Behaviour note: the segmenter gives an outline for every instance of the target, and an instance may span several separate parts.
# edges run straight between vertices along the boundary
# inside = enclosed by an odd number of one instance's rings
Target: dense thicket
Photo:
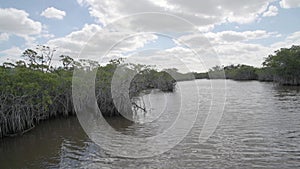
[[[164,92],[174,92],[175,88],[176,81],[165,71],[158,71],[149,67],[149,66],[137,64],[122,64],[120,60],[113,60],[105,66],[98,66],[97,71],[95,84],[95,90],[97,101],[101,111],[104,116],[119,116],[120,112],[117,110],[116,106],[121,106],[123,111],[126,110],[128,114],[131,108],[127,106],[131,103],[125,102],[134,97],[138,96],[141,91],[148,89],[159,89]],[[115,92],[115,97],[111,96]],[[131,102],[135,106],[139,106],[132,102]],[[128,94],[128,97],[124,96],[124,95]],[[112,84],[113,81],[116,84]]]
[[[22,56],[28,61],[19,61],[15,63],[4,63],[0,68],[0,138],[4,136],[9,136],[22,133],[28,131],[41,121],[52,117],[73,115],[75,114],[72,99],[72,85],[73,69],[79,69],[89,71],[97,69],[97,75],[95,81],[95,85],[97,101],[103,115],[106,116],[113,116],[120,115],[114,105],[111,94],[111,82],[115,71],[122,61],[120,60],[113,60],[104,66],[100,66],[97,62],[89,60],[82,60],[76,61],[69,56],[61,55],[60,59],[62,66],[54,68],[50,66],[54,50],[46,46],[40,46],[35,50],[27,49]],[[127,70],[136,71],[135,76],[130,87],[130,97],[134,97],[142,90],[150,88],[157,88],[163,91],[174,91],[175,80],[164,71],[160,72],[139,64],[139,70],[135,70],[128,66]]]
[[[300,85],[300,46],[293,46],[290,48],[281,48],[280,50],[276,50],[274,55],[270,55],[268,56],[263,64],[266,67],[270,68],[272,72],[274,77],[274,81],[284,85]]]
[[[179,73],[177,69],[167,69],[163,71],[158,71],[148,66],[131,64],[123,64],[122,60],[113,60],[104,66],[100,66],[97,62],[89,60],[80,60],[76,61],[70,57],[64,55],[60,56],[61,67],[50,67],[54,51],[46,46],[38,46],[35,50],[29,49],[24,52],[23,56],[27,61],[19,61],[15,63],[4,63],[0,68],[0,137],[22,133],[32,128],[42,120],[58,116],[66,116],[75,114],[72,101],[72,81],[73,71],[75,68],[87,71],[97,70],[95,82],[95,91],[97,102],[103,115],[106,116],[118,116],[120,114],[116,107],[112,94],[112,92],[118,93],[117,98],[121,100],[117,106],[124,105],[120,93],[129,86],[128,95],[130,99],[139,94],[142,90],[156,88],[165,91],[173,91],[176,81],[185,80],[201,79],[205,78],[216,79],[224,78],[238,80],[250,80],[273,81],[283,85],[300,85],[300,46],[293,46],[290,48],[283,48],[268,56],[263,64],[263,68],[257,68],[246,65],[232,65],[224,67],[217,66],[212,68],[207,73]],[[120,85],[114,88],[117,92],[112,90],[112,82],[117,75]],[[116,68],[118,71],[120,74],[116,75]],[[132,109],[127,106],[126,110]]]
[[[58,70],[54,73],[44,72],[40,70],[33,70],[27,67],[20,67],[18,66],[11,68],[0,66],[0,78],[1,76],[0,88],[0,137],[24,131],[31,128],[42,120],[50,118],[59,115],[68,115],[74,113],[72,104],[71,93],[71,80],[72,74],[63,70]]]

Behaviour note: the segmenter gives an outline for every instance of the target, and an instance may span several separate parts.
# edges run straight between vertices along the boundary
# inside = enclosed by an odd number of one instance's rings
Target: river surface
[[[163,93],[155,91],[143,96],[148,112],[135,114],[136,123],[120,118],[107,119],[117,132],[141,138],[154,136],[170,128],[180,111],[187,114],[199,111],[192,128],[184,139],[168,151],[156,156],[141,158],[131,158],[112,154],[96,144],[85,133],[76,117],[62,118],[42,122],[33,130],[21,136],[0,140],[0,169],[13,168],[129,168],[141,169],[146,168],[189,168],[193,169],[208,168],[300,168],[300,87],[280,87],[273,84],[254,81],[246,82],[226,81],[226,101],[222,117],[216,129],[208,140],[199,142],[199,136],[209,113],[212,97],[210,93],[211,82],[207,80],[196,80],[198,81],[179,82],[180,89],[173,93]],[[116,137],[110,139],[113,142],[123,138]],[[200,97],[199,102],[194,102],[195,96]],[[192,124],[192,120],[183,122]],[[174,108],[169,110],[167,105]],[[223,82],[214,81],[223,85]],[[193,86],[197,85],[197,91]],[[222,102],[217,104],[222,106]],[[158,145],[157,149],[162,149]]]

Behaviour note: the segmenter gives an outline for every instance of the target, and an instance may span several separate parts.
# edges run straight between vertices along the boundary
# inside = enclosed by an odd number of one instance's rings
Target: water
[[[108,153],[90,140],[81,127],[76,117],[55,119],[41,123],[32,131],[22,136],[0,140],[0,168],[102,168],[217,168],[300,168],[300,87],[280,87],[272,84],[253,81],[249,82],[243,82],[227,81],[227,91],[226,104],[222,118],[217,128],[211,137],[205,142],[199,143],[199,135],[203,126],[211,98],[210,92],[210,80],[199,80],[195,82],[180,82],[181,89],[174,93],[165,93],[155,92],[144,96],[146,106],[150,104],[152,109],[146,114],[137,114],[135,123],[118,118],[108,119],[109,123],[120,133],[141,138],[145,138],[159,134],[170,127],[178,114],[174,109],[162,114],[160,110],[165,110],[167,103],[182,108],[183,113],[195,112],[196,102],[191,101],[197,94],[191,86],[196,83],[199,88],[200,104],[200,112],[195,124],[184,140],[169,151],[157,156],[139,159],[122,157]],[[187,100],[183,105],[177,100]],[[186,92],[180,94],[180,90]],[[159,120],[154,120],[159,116]]]

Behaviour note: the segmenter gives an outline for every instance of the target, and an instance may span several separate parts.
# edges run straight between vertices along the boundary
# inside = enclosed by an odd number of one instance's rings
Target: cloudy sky
[[[47,45],[57,49],[56,56],[64,54],[76,57],[95,59],[104,62],[114,57],[131,57],[142,62],[168,66],[173,66],[177,63],[185,65],[192,71],[202,71],[206,67],[219,63],[224,65],[241,63],[260,67],[263,59],[277,49],[294,45],[300,45],[300,0],[211,0],[207,1],[193,0],[79,0],[28,0],[24,1],[14,0],[0,0],[0,62],[19,60],[23,50],[30,48],[34,49],[37,44]]]

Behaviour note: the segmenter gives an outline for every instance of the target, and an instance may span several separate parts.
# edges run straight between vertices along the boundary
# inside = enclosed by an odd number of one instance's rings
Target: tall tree
[[[24,51],[22,56],[26,58],[30,62],[29,67],[33,68],[34,69],[42,70],[43,72],[50,71],[50,67],[55,50],[56,51],[55,49],[51,49],[49,46],[41,45],[37,45],[36,50],[28,49]]]
[[[300,85],[300,46],[293,46],[290,48],[282,48],[279,50],[275,51],[275,55],[270,55],[268,56],[263,64],[266,67],[271,68],[274,74],[274,80],[280,83],[280,84],[289,85]]]

